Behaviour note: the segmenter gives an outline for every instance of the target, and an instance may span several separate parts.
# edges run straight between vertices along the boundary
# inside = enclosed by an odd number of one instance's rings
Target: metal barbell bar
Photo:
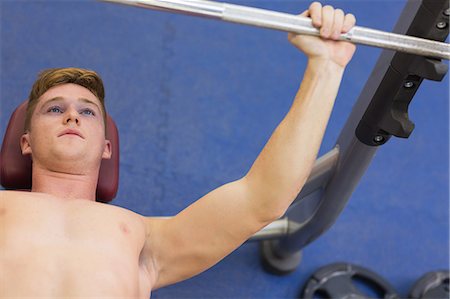
[[[236,23],[308,35],[319,36],[319,30],[313,26],[310,18],[303,17],[286,13],[232,4],[202,0],[104,0],[102,1],[118,3],[152,9],[160,10],[205,17]],[[426,39],[399,34],[381,31],[359,26],[354,26],[350,31],[340,36],[340,40],[350,41],[349,42],[393,50],[423,56],[450,60],[450,44]]]

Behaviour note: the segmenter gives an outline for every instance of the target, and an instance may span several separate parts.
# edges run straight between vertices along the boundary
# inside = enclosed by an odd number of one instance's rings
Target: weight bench
[[[5,189],[20,190],[30,190],[32,182],[31,178],[32,174],[30,156],[23,156],[21,152],[20,143],[20,138],[24,132],[26,109],[28,101],[26,100],[18,106],[11,116],[6,131],[3,141],[0,154],[0,183]],[[113,119],[107,113],[106,138],[111,141],[112,153],[111,159],[106,160],[102,159],[96,193],[97,201],[107,203],[114,199],[117,193],[119,176],[119,137],[117,128]]]

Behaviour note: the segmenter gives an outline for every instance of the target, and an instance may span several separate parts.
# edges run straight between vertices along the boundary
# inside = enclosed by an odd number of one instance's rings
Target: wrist
[[[342,75],[346,67],[339,64],[328,58],[320,57],[312,57],[314,58],[309,58],[308,61],[307,68],[315,72],[324,73],[329,73],[335,75]]]

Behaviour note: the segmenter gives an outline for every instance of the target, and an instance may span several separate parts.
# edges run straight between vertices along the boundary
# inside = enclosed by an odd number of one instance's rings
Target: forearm
[[[281,216],[289,206],[303,186],[307,179],[315,162],[334,103],[342,77],[343,69],[332,62],[315,60],[310,60],[306,69],[303,80],[290,110],[283,120],[276,129],[249,171],[245,178],[248,184],[256,210],[260,212],[263,218]]]

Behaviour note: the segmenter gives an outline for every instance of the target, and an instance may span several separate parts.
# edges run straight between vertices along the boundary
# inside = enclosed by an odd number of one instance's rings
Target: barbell
[[[118,3],[146,8],[179,13],[211,18],[236,23],[308,35],[319,36],[319,30],[313,26],[310,18],[280,12],[257,8],[205,0],[102,0],[102,1]],[[423,56],[450,60],[450,44],[411,36],[382,31],[359,26],[354,26],[349,32],[342,34],[339,39],[354,43],[376,47]],[[436,25],[438,29],[445,29],[449,23],[442,22]],[[450,15],[450,11],[448,8],[444,13],[446,16]]]

